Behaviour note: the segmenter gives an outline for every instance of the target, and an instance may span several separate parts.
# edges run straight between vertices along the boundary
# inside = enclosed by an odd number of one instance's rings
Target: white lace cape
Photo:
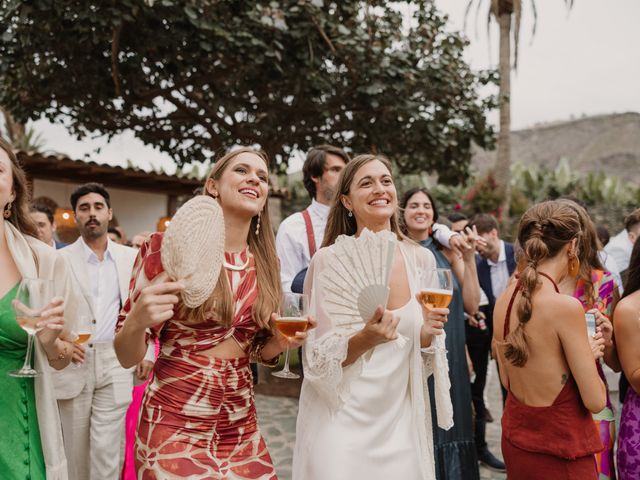
[[[304,347],[304,379],[300,400],[293,465],[293,480],[302,480],[307,470],[306,465],[314,445],[314,433],[327,416],[333,416],[345,403],[351,395],[350,388],[352,381],[362,373],[363,357],[343,369],[342,364],[347,355],[348,341],[354,330],[335,326],[323,310],[322,288],[314,288],[331,246],[318,251],[314,256],[307,272],[304,290],[310,297],[310,310],[318,322],[317,328],[311,332]],[[432,425],[430,407],[431,401],[427,386],[428,375],[434,375],[435,396],[438,426],[446,430],[453,426],[453,412],[450,395],[450,385],[444,335],[436,337],[429,348],[420,348],[420,328],[423,322],[416,322],[416,330],[412,340],[414,344],[410,364],[410,387],[413,415],[417,429],[423,463],[423,479],[428,480],[435,479]],[[412,280],[410,284],[416,285],[418,269],[436,268],[435,259],[430,251],[418,245],[405,241],[399,243],[407,261],[408,273]]]

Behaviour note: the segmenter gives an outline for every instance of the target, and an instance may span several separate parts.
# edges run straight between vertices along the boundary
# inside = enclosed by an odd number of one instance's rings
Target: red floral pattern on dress
[[[255,408],[252,377],[247,357],[228,360],[213,358],[201,353],[232,337],[249,353],[254,348],[257,336],[264,338],[267,332],[262,331],[253,319],[251,310],[258,293],[255,265],[249,253],[245,251],[239,254],[225,254],[229,263],[243,264],[249,259],[249,267],[239,272],[227,271],[233,293],[235,312],[230,327],[222,326],[212,314],[199,324],[186,324],[176,307],[173,319],[153,328],[148,335],[160,340],[160,355],[155,365],[153,382],[147,387],[140,414],[136,443],[136,466],[139,479],[174,479],[178,478],[201,479],[277,479],[274,466],[258,428]],[[167,276],[162,267],[160,249],[163,235],[158,233],[151,236],[141,248],[134,267],[129,296],[118,319],[117,330],[121,328],[131,307],[131,300],[136,301],[144,287],[166,281]]]

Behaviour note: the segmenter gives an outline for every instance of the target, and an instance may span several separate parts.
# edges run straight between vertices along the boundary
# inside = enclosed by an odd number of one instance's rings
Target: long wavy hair
[[[37,228],[31,217],[29,208],[30,200],[30,192],[26,175],[11,147],[7,142],[0,138],[0,149],[6,153],[10,160],[12,176],[12,187],[15,194],[15,198],[11,204],[11,215],[6,219],[23,234],[38,238]],[[7,206],[2,206],[2,214],[6,210]]]
[[[278,311],[282,295],[278,263],[274,235],[269,212],[268,198],[261,213],[252,218],[247,239],[249,250],[253,256],[255,262],[258,290],[258,297],[252,308],[252,317],[261,328],[270,329],[269,321],[272,313]],[[232,293],[227,275],[222,271],[211,297],[201,306],[194,309],[184,308],[188,320],[195,321],[203,321],[207,316],[208,312],[214,311],[218,316],[222,325],[229,326],[233,318],[234,310]],[[260,157],[269,167],[269,160],[264,152],[248,147],[242,147],[226,154],[215,163],[205,182],[202,195],[212,196],[206,191],[206,183],[211,179],[219,181],[232,160],[242,153],[250,153]],[[255,234],[258,218],[260,222],[259,234]]]
[[[517,312],[518,324],[505,339],[505,356],[515,367],[523,367],[528,360],[529,352],[525,327],[532,315],[532,296],[538,284],[538,264],[546,259],[555,257],[566,244],[577,238],[580,246],[581,224],[579,216],[574,209],[565,202],[557,201],[547,201],[535,205],[528,209],[522,217],[518,229],[518,241],[522,248],[522,260],[525,265],[520,274],[521,296],[517,305]]]
[[[335,241],[337,237],[344,234],[349,235],[354,235],[357,231],[357,224],[355,216],[348,216],[349,212],[342,202],[342,196],[347,196],[350,192],[351,186],[358,170],[370,162],[377,160],[384,164],[393,177],[392,164],[386,157],[380,155],[366,154],[355,156],[342,171],[338,182],[337,193],[333,201],[328,218],[324,238],[322,244],[323,247],[332,245]],[[400,240],[406,239],[400,228],[397,211],[392,216],[390,220],[391,231],[397,235]]]
[[[598,299],[598,293],[595,289],[592,279],[592,270],[605,270],[598,253],[602,248],[595,225],[584,207],[570,199],[558,199],[557,201],[566,205],[573,209],[577,214],[580,221],[582,234],[579,242],[577,255],[580,262],[580,266],[577,278],[582,279],[585,285],[585,294],[588,305],[594,305]]]

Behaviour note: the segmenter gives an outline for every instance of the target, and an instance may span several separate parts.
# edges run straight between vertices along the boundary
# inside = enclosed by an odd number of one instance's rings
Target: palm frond
[[[513,5],[514,27],[514,70],[517,70],[519,48],[519,44],[520,30],[522,15],[522,4],[521,0],[514,0]]]

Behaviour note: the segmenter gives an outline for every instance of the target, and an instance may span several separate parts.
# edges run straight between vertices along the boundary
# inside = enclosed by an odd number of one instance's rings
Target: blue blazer
[[[490,267],[486,259],[478,255],[476,258],[477,272],[480,286],[486,295],[489,301],[489,305],[480,307],[481,309],[486,316],[487,325],[492,329],[493,323],[493,310],[496,302],[496,298],[493,292],[490,273]],[[514,249],[512,244],[504,241],[507,266],[509,275],[512,275],[516,268],[516,264],[514,256]]]

